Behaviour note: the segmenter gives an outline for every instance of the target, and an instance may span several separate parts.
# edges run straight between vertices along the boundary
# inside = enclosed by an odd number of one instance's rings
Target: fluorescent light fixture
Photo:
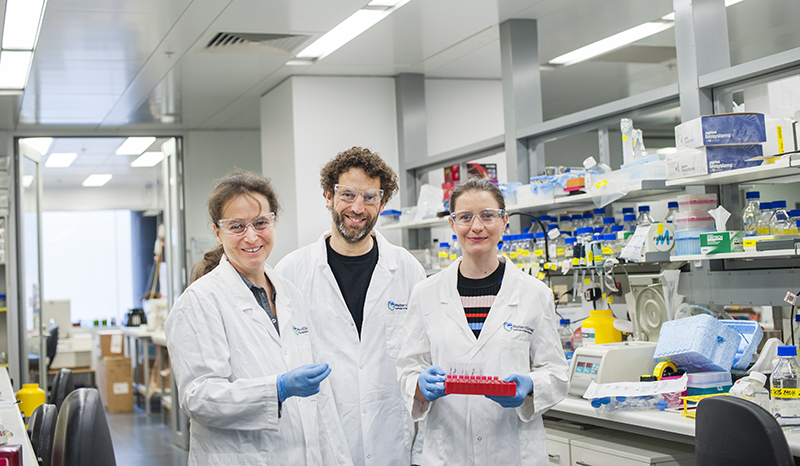
[[[674,26],[674,22],[648,22],[606,38],[550,60],[550,64],[569,66],[573,64],[587,60],[635,42],[665,30]]]
[[[92,174],[83,181],[82,186],[87,187],[99,187],[104,185],[113,178],[111,174]]]
[[[22,183],[23,187],[28,188],[31,186],[34,180],[34,175],[23,175],[22,178]]]
[[[287,67],[288,66],[306,66],[311,65],[313,64],[315,60],[313,59],[293,59],[286,62]]]
[[[133,161],[130,165],[132,167],[152,167],[156,165],[161,162],[164,158],[163,152],[144,152],[143,154]]]
[[[77,153],[52,153],[47,159],[44,166],[48,168],[65,168],[70,166],[73,162],[77,156]]]
[[[410,0],[374,0],[366,8],[358,10],[349,17],[322,36],[306,48],[296,55],[298,59],[309,58],[320,60],[329,55],[386,17]]]
[[[670,21],[674,21],[675,19],[675,12],[671,13],[661,17],[662,20]],[[737,4],[744,0],[725,0],[724,5],[725,3],[725,7],[728,7]]]
[[[140,155],[146,151],[155,141],[156,137],[128,137],[116,151],[116,155]]]
[[[21,50],[32,51],[36,43],[44,7],[44,0],[7,0],[6,5],[2,39],[2,50]]]
[[[26,84],[33,55],[32,51],[9,51],[5,50],[0,53],[0,88],[5,89],[23,89]]]
[[[46,154],[49,148],[52,143],[52,138],[48,137],[43,137],[41,138],[25,138],[21,141],[34,149],[42,155]]]

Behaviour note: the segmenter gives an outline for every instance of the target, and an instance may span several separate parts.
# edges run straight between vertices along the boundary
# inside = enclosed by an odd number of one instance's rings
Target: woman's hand
[[[521,406],[526,396],[532,392],[533,388],[533,382],[530,376],[526,375],[511,374],[502,381],[507,382],[516,382],[516,392],[514,396],[488,396],[486,397],[496,402],[505,408],[515,408]]]

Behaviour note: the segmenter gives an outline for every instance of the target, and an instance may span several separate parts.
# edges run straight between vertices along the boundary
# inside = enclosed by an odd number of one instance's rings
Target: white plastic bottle
[[[800,377],[800,368],[795,360],[798,349],[794,346],[779,346],[777,351],[779,360],[771,376],[771,412],[781,426],[800,426],[800,386],[797,381]]]
[[[764,408],[765,410],[770,411],[769,391],[765,387],[766,377],[763,373],[757,372],[751,372],[749,375],[736,381],[729,391],[729,395],[739,397],[753,402]]]
[[[560,319],[559,335],[561,342],[562,348],[564,352],[565,356],[568,361],[572,358],[574,350],[572,346],[571,340],[573,332],[570,328],[570,319]]]
[[[760,211],[759,218],[757,224],[757,232],[759,236],[770,235],[770,221],[773,213],[772,208],[772,202],[760,202]]]
[[[760,198],[760,192],[756,191],[751,191],[746,193],[746,205],[742,212],[742,220],[743,224],[742,227],[745,236],[755,236],[759,233],[757,229],[760,210],[759,202]]]
[[[679,210],[679,205],[677,201],[668,201],[668,211],[663,222],[668,223],[675,223],[675,215]]]

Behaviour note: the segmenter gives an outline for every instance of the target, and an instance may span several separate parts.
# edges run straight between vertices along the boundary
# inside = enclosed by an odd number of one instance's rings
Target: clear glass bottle
[[[633,214],[624,214],[623,219],[623,223],[624,231],[634,232],[637,226],[636,221],[636,216]]]
[[[575,214],[571,216],[572,222],[572,227],[571,232],[577,231],[577,229],[583,226],[583,215],[581,214]]]
[[[770,219],[770,235],[789,235],[791,231],[791,226],[789,220],[789,215],[786,209],[786,200],[778,200],[772,202],[772,207],[773,213]]]
[[[462,253],[461,247],[457,239],[457,235],[452,235],[452,240],[450,244],[449,253],[449,258],[451,262],[455,261],[457,258],[461,257]]]
[[[572,234],[572,225],[571,216],[567,215],[560,215],[559,220],[558,227],[561,232],[567,234]]]
[[[582,221],[580,226],[578,227],[580,228],[584,227],[591,226],[591,225],[593,218],[593,212],[585,212],[582,216]]]
[[[538,263],[539,259],[544,257],[545,245],[545,235],[542,231],[535,234],[535,238],[534,255]]]
[[[668,211],[665,217],[664,222],[669,223],[675,223],[675,215],[679,210],[679,205],[677,201],[668,201]]]
[[[561,344],[563,350],[567,361],[571,360],[574,350],[572,346],[572,335],[573,333],[570,327],[570,319],[560,319],[559,324],[559,331],[558,331]]]
[[[638,216],[636,220],[636,225],[639,226],[649,225],[655,223],[650,214],[650,207],[646,205],[637,207],[639,212]]]
[[[575,237],[565,237],[564,240],[564,260],[568,260],[572,261],[574,254],[574,247],[577,241]]]
[[[767,411],[771,411],[769,395],[769,391],[765,388],[766,376],[759,372],[754,371],[747,376],[736,381],[729,391],[729,395],[739,397],[753,402],[761,406]]]
[[[635,212],[633,207],[623,207],[622,210],[622,215],[631,214],[635,215]]]
[[[797,222],[800,221],[800,209],[789,210],[790,234],[793,235],[797,235],[798,233]]]
[[[438,261],[438,265],[440,269],[444,269],[448,267],[451,263],[449,256],[449,252],[450,246],[448,242],[440,242],[439,244]]]
[[[520,237],[517,248],[517,255],[520,260],[521,267],[527,271],[534,261],[534,245],[533,243],[534,233],[526,233],[518,236]]]
[[[772,202],[760,202],[760,211],[759,218],[757,224],[757,232],[759,236],[770,235],[770,221],[773,213],[772,208]]]
[[[593,211],[593,217],[591,226],[593,229],[593,233],[597,233],[599,228],[601,231],[603,227],[603,219],[605,216],[605,208],[594,208]]]
[[[508,248],[506,253],[510,260],[516,265],[520,264],[517,254],[517,247],[518,235],[508,235]]]
[[[746,205],[742,212],[742,229],[745,236],[756,236],[758,233],[758,222],[760,211],[759,201],[760,199],[760,192],[756,191],[751,191],[746,193]]]
[[[603,220],[603,228],[601,232],[602,235],[610,234],[612,226],[614,226],[615,222],[615,218],[613,217],[605,217]]]
[[[794,346],[778,346],[778,353],[779,360],[771,376],[771,412],[781,426],[795,426],[800,425],[800,398],[798,380],[800,376],[800,368],[795,360],[798,349]]]
[[[616,239],[616,234],[610,233],[603,235],[602,251],[604,258],[613,257],[617,257],[619,254],[619,252],[614,250],[617,244]]]

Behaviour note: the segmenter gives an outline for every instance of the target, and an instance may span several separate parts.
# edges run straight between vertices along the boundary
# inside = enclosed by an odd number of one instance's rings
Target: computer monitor
[[[46,331],[54,322],[59,328],[59,339],[71,338],[72,329],[70,305],[70,300],[44,300],[42,308],[42,326]]]

